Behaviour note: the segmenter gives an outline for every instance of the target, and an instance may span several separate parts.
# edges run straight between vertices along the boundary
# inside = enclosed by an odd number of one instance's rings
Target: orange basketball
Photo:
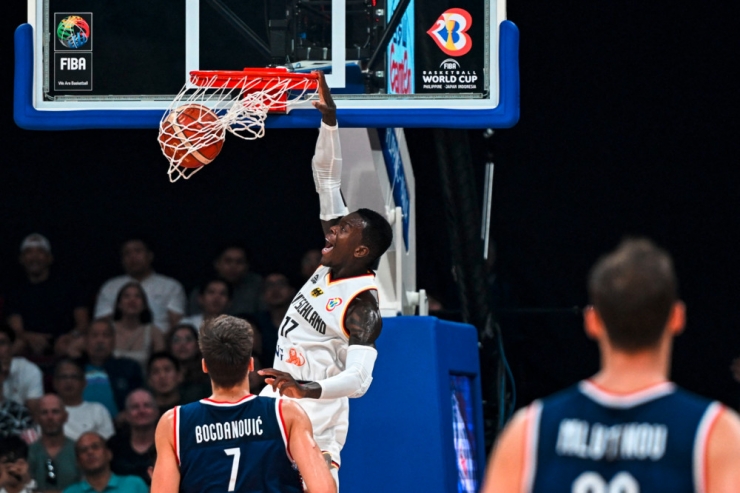
[[[210,163],[221,151],[225,137],[225,130],[216,124],[219,119],[217,114],[205,106],[197,104],[189,104],[173,109],[162,123],[158,140],[165,155],[172,160],[179,161],[180,166],[187,168],[197,168]]]

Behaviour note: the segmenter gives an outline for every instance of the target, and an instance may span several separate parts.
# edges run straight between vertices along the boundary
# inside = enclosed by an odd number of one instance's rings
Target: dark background
[[[583,337],[578,315],[565,311],[540,313],[503,310],[581,307],[586,302],[585,277],[592,262],[625,235],[647,235],[673,252],[689,314],[687,332],[676,341],[674,379],[693,390],[737,406],[740,390],[727,369],[733,357],[740,354],[737,307],[738,136],[735,113],[737,85],[730,75],[737,58],[736,15],[706,3],[670,2],[575,2],[571,4],[511,0],[507,12],[521,30],[521,120],[514,129],[499,131],[488,141],[476,130],[468,134],[480,177],[489,150],[496,164],[493,234],[498,246],[498,274],[508,292],[501,303],[501,321],[519,389],[518,405],[590,374],[597,366],[595,346]],[[125,131],[26,132],[12,121],[12,33],[26,18],[25,1],[8,3],[2,22],[3,95],[0,119],[4,135],[0,187],[0,282],[4,289],[18,278],[17,254],[20,240],[35,230],[49,237],[60,273],[80,280],[92,296],[102,280],[119,273],[118,244],[129,235],[144,236],[154,248],[156,270],[180,279],[188,290],[206,273],[217,245],[238,238],[251,246],[255,271],[296,271],[302,251],[323,243],[309,167],[316,131],[270,131],[262,141],[247,143],[230,138],[217,162],[188,182],[169,183],[153,130]],[[448,308],[459,306],[451,277],[436,158],[430,130],[407,130],[407,136],[417,181],[419,284],[440,296]]]

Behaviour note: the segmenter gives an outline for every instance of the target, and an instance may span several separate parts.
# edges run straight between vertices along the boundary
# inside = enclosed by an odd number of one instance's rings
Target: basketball
[[[198,168],[210,163],[221,151],[225,137],[225,130],[218,124],[219,120],[218,115],[207,107],[197,104],[188,104],[172,110],[166,119],[162,122],[158,139],[163,152],[169,159],[186,168]]]

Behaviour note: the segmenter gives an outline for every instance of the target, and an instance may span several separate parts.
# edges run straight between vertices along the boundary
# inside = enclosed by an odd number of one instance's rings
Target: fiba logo
[[[460,63],[453,59],[449,58],[442,61],[439,68],[445,70],[456,70],[460,69]]]
[[[467,33],[472,24],[472,17],[467,11],[459,8],[453,8],[442,13],[433,26],[427,32],[436,43],[441,50],[448,55],[456,57],[462,56],[468,53],[472,47],[472,40]]]
[[[57,28],[57,36],[61,44],[67,48],[77,49],[85,45],[88,41],[90,37],[90,28],[86,20],[77,15],[70,15],[61,20]]]

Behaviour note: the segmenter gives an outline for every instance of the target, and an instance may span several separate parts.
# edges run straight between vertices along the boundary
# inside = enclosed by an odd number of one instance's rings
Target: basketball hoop
[[[168,174],[171,182],[189,178],[213,160],[220,150],[227,131],[243,140],[253,140],[263,137],[266,118],[269,113],[288,113],[292,107],[315,96],[318,88],[318,73],[291,73],[285,68],[257,69],[249,68],[240,71],[194,71],[190,73],[190,84],[185,84],[161,119],[158,139],[163,153],[170,163]]]

